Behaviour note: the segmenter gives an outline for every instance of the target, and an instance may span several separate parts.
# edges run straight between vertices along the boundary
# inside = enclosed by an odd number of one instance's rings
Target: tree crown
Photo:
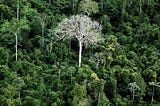
[[[84,43],[85,45],[97,43],[98,41],[103,40],[101,36],[101,33],[102,27],[98,22],[90,20],[92,19],[85,15],[75,15],[71,16],[68,20],[67,18],[62,21],[62,22],[58,24],[58,26],[55,31],[56,35],[57,38],[61,40],[62,38],[63,40],[75,38],[79,41]]]

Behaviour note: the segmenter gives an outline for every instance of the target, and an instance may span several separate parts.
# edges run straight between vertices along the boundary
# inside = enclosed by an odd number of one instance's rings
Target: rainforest
[[[160,0],[0,0],[0,106],[160,106]]]

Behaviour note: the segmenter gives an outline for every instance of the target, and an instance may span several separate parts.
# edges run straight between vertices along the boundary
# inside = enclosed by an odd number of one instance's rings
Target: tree
[[[89,60],[89,61],[95,65],[96,65],[96,68],[98,68],[100,63],[100,54],[96,53],[95,52],[94,56],[91,56]]]
[[[37,17],[39,22],[40,22],[41,26],[41,36],[44,37],[44,29],[47,24],[46,20],[47,16],[45,13],[39,13]]]
[[[30,30],[30,28],[28,24],[29,23],[27,19],[25,18],[21,18],[23,19],[18,20],[14,18],[10,21],[4,21],[4,22],[1,27],[1,31],[4,37],[6,33],[15,35],[16,40],[15,38],[16,43],[15,41],[16,53],[16,62],[18,58],[18,35],[20,35],[21,34],[23,30],[28,31]]]
[[[139,86],[135,83],[137,82],[132,82],[128,84],[128,88],[132,93],[132,106],[134,106],[134,100],[135,92],[140,90]]]
[[[50,4],[49,8],[51,9],[53,13],[58,13],[62,14],[68,11],[65,10],[68,10],[69,4],[69,2],[73,2],[70,0],[49,0],[51,1]],[[47,7],[49,6],[46,5],[46,9],[49,9]],[[41,0],[41,1],[42,1],[43,0]],[[74,1],[75,1],[76,0],[74,0]],[[70,13],[70,10],[69,11]]]
[[[160,89],[160,84],[159,86],[160,82],[155,82],[157,81],[153,82],[149,82],[149,86],[150,84],[153,88],[152,89],[152,96],[151,103],[153,103],[154,99],[155,87],[159,87]]]
[[[5,29],[5,31],[4,32],[11,29],[12,31],[9,32],[15,35],[15,39],[16,43],[15,41],[16,55],[16,62],[18,59],[18,35],[20,34],[20,30],[23,29],[23,28],[24,27],[20,25],[21,23],[27,24],[23,26],[27,26],[26,25],[28,24],[23,22],[25,22],[25,20],[22,22],[22,20],[20,20],[20,3],[22,3],[22,0],[17,0],[16,1],[16,19],[12,18],[14,19],[10,21],[13,26],[7,26],[7,23],[6,22],[8,21],[5,22],[4,26],[7,27],[9,28]],[[13,4],[14,4],[14,3],[12,0]],[[26,0],[23,0],[24,1]],[[5,25],[6,23],[6,26]]]
[[[106,81],[102,79],[99,79],[95,78],[95,79],[92,83],[91,85],[93,86],[95,95],[96,96],[97,106],[108,106],[110,103],[107,97],[105,96],[104,89]],[[90,76],[93,77],[93,74]],[[96,74],[95,76],[97,77]]]
[[[0,17],[0,21],[3,21],[5,19],[10,19],[12,15],[13,10],[11,10],[11,9],[8,5],[1,3],[0,6],[0,10],[1,12]]]
[[[98,7],[98,3],[94,1],[90,0],[82,0],[79,5],[79,10],[78,8],[79,12],[89,15],[88,16],[93,13],[97,13],[99,11]]]
[[[57,39],[63,39],[63,40],[75,38],[78,40],[79,44],[79,68],[81,65],[81,59],[82,49],[83,45],[87,46],[91,44],[95,44],[102,40],[103,40],[101,36],[101,33],[102,27],[98,22],[94,21],[93,21],[88,17],[84,15],[75,15],[71,16],[69,19],[65,19],[60,23],[58,25],[58,26],[55,31]]]
[[[73,89],[71,92],[72,96],[73,94],[73,98],[72,105],[75,106],[88,106],[89,105],[90,106],[87,98],[86,97],[87,95],[86,84],[84,81],[82,85],[81,85],[77,83],[74,84]]]
[[[72,9],[72,13],[75,14],[77,12],[77,8],[78,0],[71,0]]]
[[[8,106],[15,106],[14,97],[17,93],[16,90],[17,89],[13,86],[9,84],[8,85],[7,87],[3,89],[4,95],[5,96],[7,97],[6,102]]]
[[[13,86],[18,89],[18,94],[20,102],[20,106],[21,104],[21,94],[20,93],[21,89],[25,84],[23,79],[19,77],[19,78],[14,79],[12,83]]]
[[[44,47],[45,41],[44,34],[45,36],[45,28],[47,25],[47,15],[44,13],[39,13],[37,17],[36,15],[36,17],[40,23],[41,25],[41,40],[40,38],[39,42],[42,47]]]

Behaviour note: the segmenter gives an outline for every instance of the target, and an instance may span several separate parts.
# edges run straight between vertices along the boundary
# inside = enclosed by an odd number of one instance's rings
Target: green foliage
[[[8,64],[9,60],[9,50],[3,47],[0,47],[0,55],[1,53],[0,57],[1,59],[0,60],[0,64]]]
[[[98,7],[98,3],[94,1],[90,0],[81,0],[80,4],[79,5],[79,9],[78,9],[80,13],[83,13],[88,15],[88,16],[93,13],[97,13],[99,11]]]
[[[146,90],[146,85],[147,87],[146,83],[140,73],[134,72],[133,74],[132,72],[133,78],[133,79],[139,87],[140,91],[142,96],[145,96]]]
[[[18,22],[16,18],[14,18],[10,21],[4,21],[4,23],[2,25],[1,32],[6,33],[7,32],[11,34],[19,33],[20,30],[29,30],[28,20],[26,18],[20,19]]]
[[[8,8],[10,7],[5,4],[0,4],[1,17],[1,21],[0,21],[1,23],[4,19],[8,19],[12,17],[13,15],[13,10],[10,9],[12,8]]]
[[[73,94],[73,101],[72,102],[73,106],[80,105],[81,105],[81,102],[83,102],[85,97],[86,97],[86,92],[87,94],[86,87],[85,85],[80,85],[77,83],[75,83],[73,87],[72,96]]]
[[[96,98],[97,104],[99,106],[105,106],[105,105],[109,106],[110,104],[110,103],[106,96],[105,95],[104,91],[103,93],[104,90],[105,80],[99,79],[101,80],[97,80],[95,79],[92,84],[92,85],[94,89],[94,93],[96,94],[94,94]]]
[[[127,88],[132,92],[134,92],[140,90],[139,86],[135,83],[137,82],[131,82],[133,83],[129,83]]]
[[[23,79],[19,77],[20,78],[15,78],[17,79],[13,80],[12,85],[17,88],[20,89],[21,89],[21,86],[22,88],[25,84]]]
[[[129,106],[133,105],[140,106],[160,106],[160,90],[159,86],[160,78],[160,13],[159,15],[160,5],[159,0],[0,0],[0,106],[96,106]],[[55,31],[59,23],[66,18],[68,18],[78,14],[76,13],[86,15],[92,20],[96,21],[102,25],[102,34],[100,34],[104,39],[98,43],[96,47],[92,45],[88,48],[89,45],[82,45],[82,53],[83,63],[81,67],[77,67],[78,42],[77,39],[70,39],[67,41],[62,42],[56,39]],[[16,62],[15,60],[16,45],[18,48],[18,59]],[[81,22],[77,23],[79,26],[84,25],[83,19]],[[79,34],[83,33],[84,27],[81,27]],[[90,30],[86,27],[87,31],[93,33],[94,31]],[[66,32],[60,34],[57,36],[64,36]],[[18,20],[16,18],[18,12],[19,14]],[[89,39],[84,42],[85,43],[92,38],[88,37]],[[73,28],[77,30],[78,26]],[[15,38],[17,35],[17,42]],[[73,33],[69,35],[73,36]],[[66,24],[68,29],[68,24]]]

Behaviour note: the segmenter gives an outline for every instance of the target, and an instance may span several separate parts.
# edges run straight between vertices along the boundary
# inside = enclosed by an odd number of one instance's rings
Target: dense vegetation
[[[139,106],[143,105],[160,106],[160,89],[159,85],[160,79],[160,0],[75,0],[0,0],[0,106]],[[101,23],[103,27],[101,36],[105,39],[96,45],[91,45],[83,46],[82,57],[82,65],[78,67],[78,54],[79,48],[77,39],[62,40],[57,40],[55,33],[58,24],[67,18],[77,14],[84,14],[88,16],[93,20]]]

